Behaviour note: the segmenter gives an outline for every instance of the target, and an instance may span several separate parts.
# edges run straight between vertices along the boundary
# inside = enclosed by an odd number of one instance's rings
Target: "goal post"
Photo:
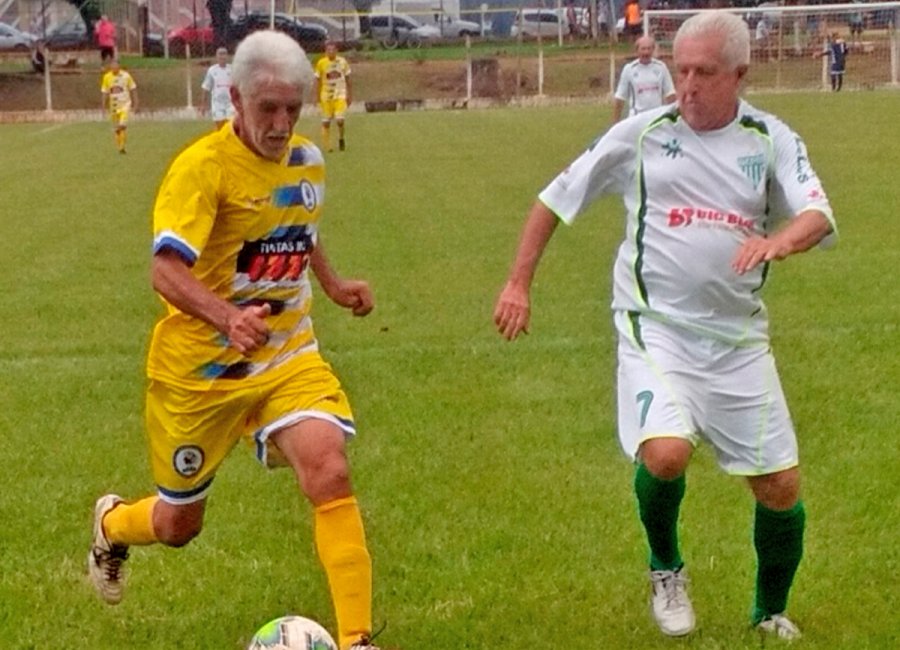
[[[725,10],[739,15],[747,22],[751,43],[751,67],[749,85],[757,89],[796,90],[824,89],[829,86],[828,56],[823,56],[829,38],[835,34],[847,43],[848,49],[844,87],[854,89],[900,87],[900,2],[886,2],[729,8]],[[643,15],[644,34],[652,35],[657,40],[659,56],[671,56],[672,41],[678,28],[686,19],[702,10],[692,9],[647,9]]]

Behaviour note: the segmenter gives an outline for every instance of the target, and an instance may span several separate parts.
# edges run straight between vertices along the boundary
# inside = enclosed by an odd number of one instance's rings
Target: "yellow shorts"
[[[119,109],[111,110],[110,113],[111,120],[114,126],[127,126],[130,109],[128,108],[121,108]]]
[[[348,436],[355,435],[355,425],[348,400],[331,368],[316,351],[302,356],[285,372],[280,372],[271,382],[248,387],[239,385],[213,390],[195,390],[151,380],[146,395],[146,422],[152,471],[160,499],[173,504],[188,504],[205,498],[218,468],[239,440],[243,439],[254,448],[257,457],[267,468],[285,464],[283,457],[269,439],[274,432],[306,419],[313,418],[330,421]]]
[[[338,99],[328,100],[324,99],[320,101],[320,107],[322,114],[322,119],[325,120],[336,119],[343,120],[347,110],[347,104],[346,99]]]

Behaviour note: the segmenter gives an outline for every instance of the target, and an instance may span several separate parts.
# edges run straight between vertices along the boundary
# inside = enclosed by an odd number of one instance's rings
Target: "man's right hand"
[[[264,319],[271,314],[271,307],[268,303],[260,305],[253,305],[237,309],[228,319],[225,333],[231,346],[243,355],[247,356],[267,343],[269,339],[270,331]]]

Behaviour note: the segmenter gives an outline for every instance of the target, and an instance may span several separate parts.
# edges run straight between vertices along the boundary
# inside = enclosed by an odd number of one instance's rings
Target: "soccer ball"
[[[337,645],[326,629],[316,622],[310,619],[294,615],[290,615],[274,619],[267,623],[259,629],[251,640],[247,650],[337,650]]]

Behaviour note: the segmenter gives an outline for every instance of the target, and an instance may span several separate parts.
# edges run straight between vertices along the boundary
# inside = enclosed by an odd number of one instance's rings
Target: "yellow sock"
[[[328,579],[337,621],[339,647],[345,649],[362,636],[371,633],[372,579],[371,560],[367,549],[361,516],[356,498],[351,496],[320,505],[315,510],[315,540],[318,553]]]
[[[330,150],[330,125],[323,123],[321,129],[323,149]]]
[[[153,510],[159,498],[155,496],[151,496],[130,504],[121,504],[109,511],[103,519],[102,525],[107,538],[112,544],[129,545],[149,545],[158,541],[153,525]]]

